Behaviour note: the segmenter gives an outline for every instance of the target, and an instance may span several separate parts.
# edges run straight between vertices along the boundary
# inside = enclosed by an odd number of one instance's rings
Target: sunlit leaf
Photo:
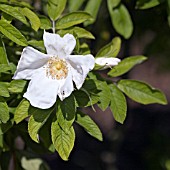
[[[110,1],[108,1],[108,7],[111,18],[112,24],[116,31],[125,38],[127,39],[132,35],[133,29],[133,25],[130,14],[129,13],[126,7],[122,4],[121,4],[118,6],[114,8],[113,8],[112,4],[109,4]]]
[[[83,28],[79,27],[72,27],[67,29],[61,30],[60,29],[57,33],[61,35],[62,36],[63,36],[67,33],[69,33],[77,36],[77,38],[85,38],[94,39],[96,38],[92,35],[93,34]]]
[[[67,160],[68,160],[69,155],[73,148],[75,139],[75,135],[74,128],[71,126],[69,130],[67,132],[62,129],[59,125],[57,120],[54,120],[52,123],[51,131],[52,137],[52,141],[61,158],[66,161]]]
[[[45,170],[50,170],[46,164],[44,163],[42,159],[38,158],[31,158],[27,159],[26,157],[22,157],[21,161],[21,165],[23,169],[24,167],[24,170],[42,170],[40,169]]]
[[[9,93],[7,85],[2,82],[0,82],[0,96],[5,97],[9,97],[10,96]]]
[[[57,20],[56,24],[56,28],[59,29],[63,29],[68,28],[75,25],[82,23],[87,20],[93,18],[90,16],[91,15],[85,12],[73,12],[71,13],[70,13],[64,16],[58,20]]]
[[[101,82],[99,83],[98,84],[98,89],[102,91],[97,95],[99,95],[99,99],[100,103],[98,105],[103,111],[106,110],[107,107],[109,106],[111,98],[111,92],[109,87],[106,82]]]
[[[122,1],[120,0],[108,0],[107,4],[108,2],[108,6],[109,5],[113,8],[117,7],[120,3]]]
[[[28,110],[30,105],[29,101],[28,101],[25,99],[23,99],[17,107],[14,114],[14,120],[17,124],[29,116]]]
[[[36,48],[36,49],[40,49],[38,50],[45,52],[44,42],[41,40],[40,41],[34,40],[30,40],[29,42],[28,40],[28,44]]]
[[[118,88],[125,93],[128,97],[137,102],[144,104],[150,104],[154,103],[163,104],[163,105],[167,104],[167,101],[165,95],[159,90],[154,88],[143,82],[142,82],[135,80],[120,80],[118,83]]]
[[[12,93],[22,93],[25,87],[27,82],[24,80],[12,80],[9,85],[8,90]]]
[[[84,25],[86,26],[95,22],[99,9],[101,4],[102,0],[89,0],[87,3],[87,4],[84,11],[90,14],[93,18],[92,19],[85,22]]]
[[[72,12],[76,11],[81,7],[85,0],[68,0],[68,5],[69,3],[68,8],[69,6],[69,11]]]
[[[13,26],[7,22],[2,20],[0,20],[0,32],[6,36],[8,38],[17,44],[23,46],[27,46],[27,41],[23,35],[22,35],[20,31]]]
[[[41,15],[39,15],[39,18],[41,23],[40,28],[43,29],[51,29],[52,28],[52,24],[50,20],[45,16]]]
[[[24,15],[22,15],[20,11],[21,9],[22,8],[15,7],[8,5],[4,4],[0,4],[0,10],[8,14],[9,15],[10,15],[15,18],[19,20],[25,24],[28,25],[26,18],[25,19]]]
[[[3,42],[1,36],[0,39],[0,64],[8,64],[9,63],[8,60],[6,52],[5,46]]]
[[[125,58],[125,59],[121,61],[118,65],[114,66],[112,70],[108,72],[108,75],[114,77],[120,76],[121,75],[129,71],[130,70],[136,65],[141,63],[147,59],[147,57],[143,56],[133,56],[131,57]]]
[[[0,114],[0,122],[5,123],[9,120],[9,109],[7,104],[1,97],[0,99],[0,109],[1,107]]]
[[[100,49],[98,53],[97,53],[95,57],[97,58],[98,57],[116,57],[118,54],[120,50],[121,46],[121,39],[119,37],[115,37],[110,43],[106,45],[102,48]]]
[[[94,137],[100,141],[104,140],[103,139],[102,134],[100,130],[96,124],[88,115],[83,113],[79,111],[77,113],[76,122],[86,130],[90,135]]]
[[[110,85],[111,95],[111,101],[110,108],[113,114],[115,120],[120,123],[123,123],[126,117],[127,108],[126,99],[122,92],[115,86],[117,85],[112,84]]]
[[[34,12],[27,8],[23,8],[22,10],[22,14],[26,16],[29,20],[33,29],[36,31],[40,28],[41,23],[39,18]]]
[[[67,0],[48,0],[48,14],[51,19],[51,20],[55,21],[60,15],[63,11],[65,7]]]

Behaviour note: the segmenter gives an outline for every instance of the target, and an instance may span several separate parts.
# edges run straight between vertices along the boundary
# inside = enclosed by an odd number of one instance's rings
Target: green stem
[[[52,30],[55,35],[55,21],[53,19],[52,24]]]

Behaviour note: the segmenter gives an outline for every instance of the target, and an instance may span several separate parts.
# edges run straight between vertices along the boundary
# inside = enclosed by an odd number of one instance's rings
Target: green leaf
[[[104,140],[103,139],[102,134],[100,130],[96,124],[88,115],[83,113],[79,111],[77,112],[76,123],[77,123],[85,129],[90,135],[94,137],[100,141]]]
[[[87,20],[93,18],[90,16],[91,15],[85,12],[73,12],[71,13],[70,13],[66,15],[59,19],[56,23],[56,28],[59,29],[63,29],[68,28],[75,25],[82,23]]]
[[[108,0],[108,2],[107,2],[109,6],[113,7],[112,8],[112,9],[118,6],[121,2],[121,0]]]
[[[22,35],[20,31],[10,24],[5,21],[1,20],[0,21],[0,32],[2,32],[2,34],[3,34],[8,38],[17,44],[23,46],[27,46],[27,41],[23,35]]]
[[[49,169],[45,163],[44,163],[42,159],[37,158],[33,158],[29,159],[31,158],[27,159],[26,157],[22,157],[21,162],[22,168],[24,168],[24,170],[49,170]]]
[[[41,15],[39,15],[39,18],[41,23],[40,28],[43,29],[51,29],[52,27],[51,21],[45,16]]]
[[[9,120],[10,116],[9,118],[9,109],[7,104],[1,97],[0,102],[0,109],[1,107],[0,116],[0,122],[5,123]]]
[[[14,120],[16,123],[17,124],[21,122],[23,120],[29,116],[28,110],[30,105],[29,101],[28,101],[25,99],[23,99],[17,107],[14,114]]]
[[[10,65],[6,64],[0,64],[0,73],[9,73],[10,69],[11,71]]]
[[[41,23],[39,18],[34,12],[27,8],[23,8],[22,10],[22,14],[28,18],[31,24],[32,28],[36,31],[40,28]]]
[[[0,64],[8,64],[9,63],[6,52],[5,46],[3,42],[1,36],[0,38]]]
[[[164,2],[166,0],[137,0],[136,5],[136,9],[146,9],[154,7]]]
[[[86,0],[69,0],[68,2],[69,6],[68,4],[69,10],[71,12],[73,12],[79,10],[77,9],[81,9],[80,8],[84,2]]]
[[[40,40],[40,41],[35,40],[32,40],[28,41],[28,44],[36,48],[36,49],[40,49],[38,50],[45,52],[44,42]]]
[[[65,8],[67,0],[48,0],[48,14],[51,19],[51,20],[55,21],[57,18],[58,20],[58,18]]]
[[[148,104],[157,103],[165,105],[167,104],[167,101],[165,95],[159,90],[154,88],[143,82],[138,81],[134,80],[120,80],[118,83],[118,88],[125,93],[128,97],[137,102],[144,104]]]
[[[9,97],[10,96],[9,93],[7,85],[1,82],[0,83],[0,96],[5,97]]]
[[[130,70],[136,65],[141,63],[147,59],[147,57],[143,56],[132,56],[127,58],[126,58],[119,63],[118,65],[114,66],[112,70],[108,72],[108,75],[112,77],[116,77],[124,74]]]
[[[11,120],[6,123],[1,123],[0,126],[0,135],[1,135],[7,132],[13,125],[13,120]]]
[[[96,55],[95,58],[100,57],[116,57],[118,54],[120,50],[121,46],[121,39],[118,37],[114,37],[116,38],[113,38],[111,42],[103,47],[103,49],[102,47]]]
[[[58,104],[57,116],[58,122],[62,129],[67,132],[69,130],[73,123],[75,119],[76,107],[75,103],[75,99],[73,95],[71,95]]]
[[[15,18],[27,25],[28,25],[26,18],[25,19],[24,15],[21,14],[20,11],[21,8],[15,7],[8,5],[4,4],[0,4],[0,10],[8,14],[9,15],[10,15]]]
[[[73,148],[75,139],[75,135],[74,128],[71,126],[69,130],[70,131],[65,132],[59,125],[57,120],[54,120],[52,123],[51,131],[52,137],[52,141],[56,150],[57,150],[61,158],[66,161],[67,160],[68,160],[69,155]]]
[[[76,35],[77,38],[84,38],[95,39],[95,37],[88,31],[83,28],[77,27],[74,27],[66,29],[63,30],[59,30],[57,33],[61,35],[62,36],[63,36],[68,33],[75,35]]]
[[[111,98],[111,92],[109,87],[106,82],[99,82],[98,85],[98,89],[102,91],[97,95],[99,95],[99,99],[100,103],[98,105],[103,111],[106,110],[107,107],[109,106]]]
[[[110,108],[113,114],[115,120],[120,123],[123,123],[126,117],[127,108],[126,99],[122,92],[113,84],[110,85],[111,95],[111,101]]]
[[[87,4],[84,11],[90,14],[93,18],[94,19],[89,20],[84,23],[85,26],[89,25],[95,22],[99,9],[101,4],[102,0],[89,0],[87,3]]]
[[[74,91],[73,93],[75,97],[76,101],[77,108],[78,107],[83,107],[88,106],[90,98],[89,100],[89,98],[87,94],[83,91],[79,91],[81,90],[77,91]]]
[[[133,25],[130,14],[129,13],[126,7],[122,4],[121,4],[115,8],[112,7],[112,4],[109,4],[109,0],[108,2],[108,7],[111,18],[112,24],[116,31],[126,39],[127,39],[132,35],[133,29]]]
[[[49,117],[50,115],[53,111],[55,107],[53,107],[49,109],[43,109],[33,108],[32,111],[31,110],[29,113],[30,115],[30,112],[32,112],[31,114],[33,115],[29,118],[28,126],[28,130],[29,134],[32,139],[33,140],[38,143],[39,142],[39,138],[38,133],[40,129],[45,123]]]
[[[27,82],[24,80],[12,80],[10,83],[9,88],[8,86],[8,90],[12,93],[22,93],[25,87]]]

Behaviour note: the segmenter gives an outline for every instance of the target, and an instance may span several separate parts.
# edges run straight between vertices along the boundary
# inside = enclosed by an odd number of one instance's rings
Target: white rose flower
[[[121,60],[117,58],[110,58],[104,57],[100,57],[95,59],[95,63],[100,66],[101,66],[100,70],[103,70],[108,68],[112,68],[114,66],[118,65],[118,64]]]
[[[28,46],[29,47],[24,48],[15,73],[13,79],[23,79],[30,80],[27,91],[24,95],[25,98],[29,100],[32,106],[44,109],[50,108],[56,102],[57,94],[62,101],[71,94],[74,89],[73,80],[78,90],[80,89],[89,71],[93,69],[95,64],[95,59],[91,54],[85,55],[70,55],[76,45],[76,41],[73,35],[67,34],[63,37],[61,37],[57,34],[48,33],[44,31],[43,39],[47,54],[44,54],[33,48]]]

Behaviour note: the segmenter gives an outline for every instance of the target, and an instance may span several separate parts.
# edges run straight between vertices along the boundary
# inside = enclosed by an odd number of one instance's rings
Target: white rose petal
[[[101,70],[109,68],[112,68],[114,66],[118,65],[118,64],[121,60],[117,58],[112,58],[100,57],[95,59],[95,63],[100,66],[101,66]]]
[[[63,100],[71,94],[74,89],[73,82],[74,81],[77,88],[80,89],[89,71],[93,69],[95,64],[95,59],[91,54],[85,55],[70,55],[76,45],[76,41],[73,35],[67,34],[63,37],[61,37],[57,34],[48,33],[44,31],[43,40],[44,38],[44,44],[46,48],[47,54],[44,54],[38,51],[31,47],[24,48],[15,73],[13,79],[29,79],[30,81],[28,86],[27,91],[24,95],[30,102],[32,106],[37,107],[43,109],[51,108],[56,101],[58,95],[61,100]]]

